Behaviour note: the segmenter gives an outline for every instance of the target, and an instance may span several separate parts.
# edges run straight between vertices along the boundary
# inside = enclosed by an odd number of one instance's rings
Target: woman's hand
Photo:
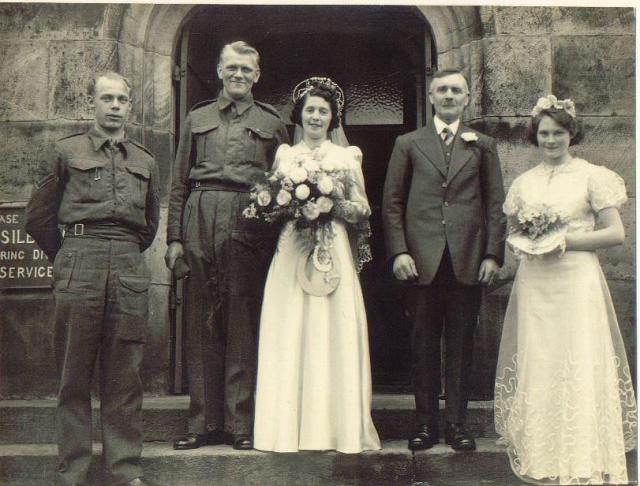
[[[356,202],[346,200],[339,203],[338,202],[337,213],[338,216],[343,219],[347,222],[351,224],[355,224],[362,220],[366,218],[367,212],[365,208],[360,204]]]

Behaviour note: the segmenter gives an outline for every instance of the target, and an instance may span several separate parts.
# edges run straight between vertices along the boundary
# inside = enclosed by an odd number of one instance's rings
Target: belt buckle
[[[80,223],[76,223],[75,225],[74,223],[73,231],[75,236],[83,236],[84,234],[84,224]]]
[[[201,186],[201,182],[199,181],[195,181],[194,184],[194,188],[199,188]]]

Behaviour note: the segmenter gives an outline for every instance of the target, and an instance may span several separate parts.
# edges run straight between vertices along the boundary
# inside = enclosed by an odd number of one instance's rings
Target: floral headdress
[[[540,97],[537,102],[531,113],[533,117],[539,115],[542,111],[552,109],[563,110],[567,112],[571,117],[576,118],[576,112],[574,102],[570,99],[558,100],[556,96],[550,94],[545,97]]]
[[[335,94],[336,101],[338,108],[338,116],[340,117],[342,114],[345,99],[343,91],[334,81],[327,77],[321,77],[313,76],[301,82],[294,88],[292,96],[294,103],[305,96],[312,89],[321,87],[329,90]]]

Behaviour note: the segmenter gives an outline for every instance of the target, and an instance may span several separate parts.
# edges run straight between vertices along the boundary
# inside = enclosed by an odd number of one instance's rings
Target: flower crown
[[[321,87],[333,92],[335,97],[338,108],[338,116],[342,115],[344,104],[344,93],[340,87],[334,81],[327,77],[321,77],[313,76],[299,83],[294,89],[292,94],[292,98],[295,103],[313,89]]]
[[[531,113],[533,117],[537,116],[543,111],[551,109],[563,110],[567,112],[571,117],[576,118],[576,112],[574,102],[570,99],[558,100],[556,96],[550,94],[545,97],[540,97],[537,102]]]

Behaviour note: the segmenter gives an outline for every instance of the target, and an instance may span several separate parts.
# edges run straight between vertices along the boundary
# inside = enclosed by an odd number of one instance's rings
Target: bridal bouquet
[[[317,159],[314,153],[299,156],[289,167],[281,168],[266,174],[265,181],[255,184],[252,190],[250,205],[244,210],[243,215],[248,218],[258,218],[271,223],[294,221],[295,227],[300,230],[308,229],[310,248],[320,243],[328,247],[332,236],[330,222],[337,217],[344,218],[349,206],[345,196],[352,181],[349,171],[340,169],[330,160]]]
[[[524,253],[532,255],[539,255],[563,249],[565,224],[563,216],[548,205],[541,204],[539,205],[522,205],[509,219],[510,232],[507,242],[516,253]]]

